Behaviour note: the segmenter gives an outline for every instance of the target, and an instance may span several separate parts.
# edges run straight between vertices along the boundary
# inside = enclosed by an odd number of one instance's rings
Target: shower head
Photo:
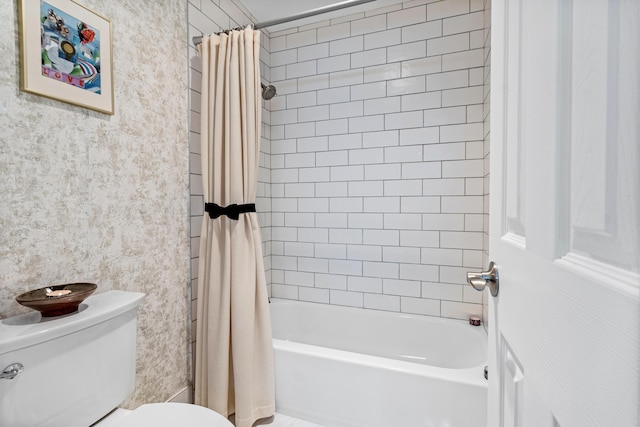
[[[275,86],[271,85],[265,86],[267,85],[261,84],[262,88],[262,95],[263,99],[268,100],[272,99],[276,94],[276,90]]]

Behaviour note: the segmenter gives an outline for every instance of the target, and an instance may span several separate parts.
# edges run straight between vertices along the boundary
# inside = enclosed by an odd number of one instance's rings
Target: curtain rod
[[[376,0],[347,0],[342,2],[317,8],[284,18],[276,19],[257,23],[253,25],[253,29],[258,29],[272,26],[305,18],[313,16],[359,5],[371,2]],[[201,43],[203,36],[194,36],[193,41],[194,45],[197,45]]]

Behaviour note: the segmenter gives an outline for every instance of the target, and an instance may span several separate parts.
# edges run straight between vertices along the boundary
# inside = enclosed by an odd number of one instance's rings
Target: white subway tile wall
[[[487,322],[487,297],[464,285],[464,272],[488,265],[490,0],[448,0],[432,2],[411,1],[271,34],[262,33],[261,72],[263,80],[277,86],[278,95],[263,105],[263,124],[257,204],[262,234],[267,283],[274,297],[463,319],[480,313]],[[197,297],[198,249],[203,204],[199,145],[201,70],[196,50],[190,42],[190,132],[192,261],[192,298]],[[189,37],[234,27],[251,21],[249,14],[235,1],[229,10],[210,0],[189,0]]]
[[[431,2],[406,2],[269,35],[270,80],[278,89],[278,96],[266,107],[270,109],[270,186],[264,197],[270,197],[270,230],[271,292],[274,297],[463,319],[483,313],[483,296],[465,285],[465,271],[482,268],[486,262],[488,219],[488,75],[489,32],[485,27],[488,18],[483,0],[448,0]]]

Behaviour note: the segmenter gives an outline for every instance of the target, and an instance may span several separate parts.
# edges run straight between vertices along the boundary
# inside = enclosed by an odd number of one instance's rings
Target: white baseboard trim
[[[192,395],[190,386],[187,386],[173,396],[173,397],[168,400],[168,402],[181,403],[193,403]]]

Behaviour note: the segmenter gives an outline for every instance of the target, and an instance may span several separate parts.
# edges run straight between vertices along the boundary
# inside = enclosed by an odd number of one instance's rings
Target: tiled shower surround
[[[265,245],[265,264],[272,297],[465,319],[482,313],[482,294],[465,285],[465,272],[482,268],[485,233],[485,170],[488,151],[484,146],[485,18],[483,0],[447,0],[443,1],[411,1],[283,31],[263,34],[263,80],[277,86],[278,95],[265,105],[258,206]],[[202,0],[189,6],[190,36],[218,30],[199,28],[208,22],[202,15],[215,8],[214,17],[233,2]],[[201,197],[192,191],[193,278],[197,273],[197,251]],[[198,107],[192,104],[192,189],[199,176],[199,150],[195,144]],[[198,69],[192,71],[192,95],[197,97]]]
[[[483,146],[484,18],[482,1],[452,0],[437,2],[409,2],[270,35],[271,82],[277,87],[279,96],[271,101],[271,284],[273,297],[458,318],[481,314],[482,295],[464,283],[466,270],[482,268],[483,232]]]

